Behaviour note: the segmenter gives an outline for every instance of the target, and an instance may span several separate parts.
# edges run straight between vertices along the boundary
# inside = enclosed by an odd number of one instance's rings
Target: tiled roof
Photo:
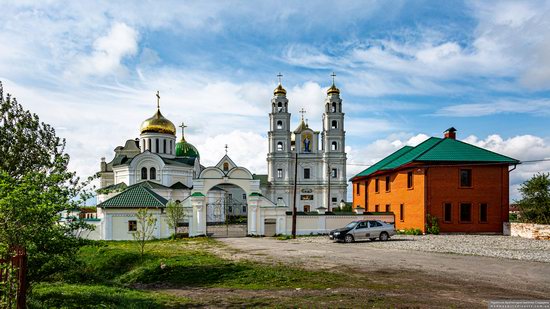
[[[181,182],[177,181],[179,182],[177,182],[170,186],[171,189],[192,189]]]
[[[440,139],[442,138],[431,137],[415,147],[406,146],[400,149],[368,168],[358,174],[352,178],[363,177],[371,175],[379,171],[383,171],[392,170],[408,164],[417,162],[424,163],[441,163],[443,162],[456,164],[459,163],[486,163],[509,164],[519,164],[520,161],[476,146],[450,138]]]
[[[108,193],[114,191],[120,191],[128,187],[127,186],[124,182],[121,182],[121,183],[109,185],[98,189],[95,191],[98,193]]]
[[[164,198],[145,186],[141,185],[133,185],[123,192],[99,204],[98,207],[103,208],[155,208],[159,207],[163,209],[168,201]]]
[[[253,174],[253,179],[256,180],[260,180],[260,186],[264,186],[267,185],[268,181],[268,175],[266,174]]]

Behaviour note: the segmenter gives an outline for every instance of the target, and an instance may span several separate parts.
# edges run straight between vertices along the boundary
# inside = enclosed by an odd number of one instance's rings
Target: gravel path
[[[359,243],[360,245],[374,248],[406,250],[473,255],[502,258],[543,262],[550,263],[550,241],[544,240],[535,240],[516,237],[489,235],[427,235],[421,236],[397,235],[392,237],[390,241],[385,242],[377,241],[373,242],[369,241]],[[319,236],[317,237],[301,237],[291,242],[308,243],[330,243],[331,241],[325,236]]]

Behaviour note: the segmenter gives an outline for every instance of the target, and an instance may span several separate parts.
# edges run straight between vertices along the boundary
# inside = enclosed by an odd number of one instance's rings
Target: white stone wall
[[[356,220],[381,220],[390,223],[394,223],[394,217],[391,215],[298,215],[296,222],[296,235],[323,234],[327,234],[332,230],[343,227],[349,223]],[[292,215],[286,215],[286,234],[290,235],[292,231]]]
[[[514,223],[504,222],[503,234],[509,236],[514,236],[533,239],[546,240],[550,240],[550,225],[535,224],[529,223]]]

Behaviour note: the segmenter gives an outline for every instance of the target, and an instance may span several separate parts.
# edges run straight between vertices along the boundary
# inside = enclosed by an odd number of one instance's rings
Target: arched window
[[[281,112],[283,108],[283,106],[282,102],[278,102],[278,111]]]
[[[166,145],[167,147],[166,139],[163,139],[163,153],[167,153],[167,149]]]
[[[280,121],[277,121],[277,129],[282,129],[283,128],[283,124],[282,121],[278,120]]]
[[[338,127],[338,122],[335,120],[333,120],[331,124],[332,129],[337,129]]]
[[[150,179],[155,180],[156,180],[156,169],[153,167],[151,167],[150,170]]]
[[[142,179],[146,180],[147,178],[147,168],[145,167],[144,166],[141,170],[141,179]]]
[[[333,150],[333,151],[337,150],[338,146],[336,141],[333,141],[331,144],[331,150]]]
[[[230,170],[229,169],[229,165],[228,162],[224,162],[223,166],[223,170],[226,171]]]
[[[278,142],[277,145],[277,151],[283,151],[283,144],[282,142]]]
[[[332,111],[331,109],[332,112],[336,112],[336,104],[334,101],[332,104]]]

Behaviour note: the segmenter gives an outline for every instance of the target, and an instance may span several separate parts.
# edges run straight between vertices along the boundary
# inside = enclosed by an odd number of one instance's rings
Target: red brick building
[[[395,214],[396,229],[418,228],[425,232],[426,220],[427,215],[436,216],[441,232],[479,232],[502,233],[502,223],[508,221],[509,196],[509,168],[520,163],[520,161],[456,140],[456,129],[450,128],[445,133],[445,138],[432,137],[415,147],[405,146],[355,176],[351,180],[353,184],[353,208],[362,207],[369,212],[391,211]]]

